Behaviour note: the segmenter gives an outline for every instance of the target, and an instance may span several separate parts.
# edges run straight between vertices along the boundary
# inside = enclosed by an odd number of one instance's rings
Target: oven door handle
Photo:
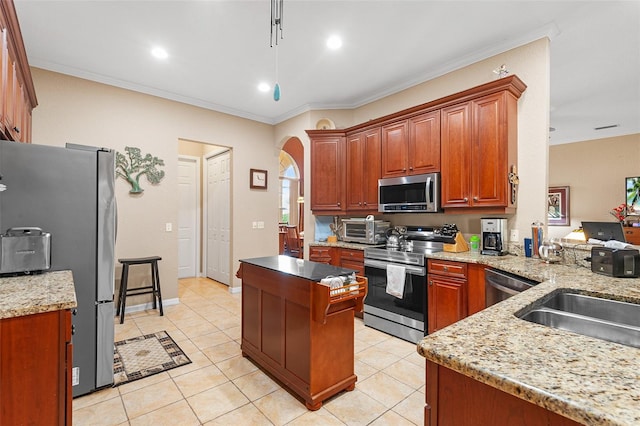
[[[387,265],[394,265],[403,266],[408,274],[412,275],[425,276],[426,272],[425,268],[408,265],[387,262],[370,259],[364,259],[364,265],[379,269],[386,270]]]

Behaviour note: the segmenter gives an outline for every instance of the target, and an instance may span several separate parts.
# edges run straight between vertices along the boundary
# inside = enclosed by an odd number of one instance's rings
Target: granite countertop
[[[349,275],[357,271],[353,269],[339,267],[331,265],[295,258],[288,256],[278,255],[280,256],[274,256],[246,259],[241,259],[240,262],[246,263],[294,276],[317,282],[328,276]]]
[[[0,278],[0,319],[19,317],[34,314],[65,309],[75,308],[77,305],[72,271],[57,271],[38,274]]]
[[[590,269],[576,265],[545,264],[541,260],[509,255],[498,257],[467,253],[450,253],[442,252],[427,257],[482,264],[542,282],[541,284],[425,337],[418,345],[418,352],[429,360],[569,418],[584,424],[613,425],[640,425],[640,349],[609,342],[521,320],[514,315],[555,290],[566,289],[640,304],[640,278],[613,278],[592,273]],[[589,254],[586,252],[575,254],[577,261]]]

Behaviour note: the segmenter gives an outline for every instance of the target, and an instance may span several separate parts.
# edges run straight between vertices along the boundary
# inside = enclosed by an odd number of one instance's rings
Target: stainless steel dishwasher
[[[538,282],[506,272],[494,269],[485,269],[485,290],[486,308],[528,289],[537,284]]]

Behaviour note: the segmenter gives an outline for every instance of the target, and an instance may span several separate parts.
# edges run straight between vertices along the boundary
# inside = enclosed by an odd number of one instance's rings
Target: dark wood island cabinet
[[[358,276],[356,281],[336,289],[318,283],[324,277],[352,274],[355,270],[283,256],[273,256],[242,260],[237,276],[242,279],[242,333],[241,348],[243,356],[248,357],[283,384],[291,392],[304,401],[309,410],[319,410],[324,400],[344,390],[354,390],[357,378],[354,372],[354,313],[362,311],[364,298],[367,292],[367,279]]]

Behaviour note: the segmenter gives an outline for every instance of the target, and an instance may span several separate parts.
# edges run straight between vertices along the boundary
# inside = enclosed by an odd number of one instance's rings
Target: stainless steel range
[[[427,281],[426,254],[443,251],[443,243],[453,243],[457,228],[453,225],[446,225],[441,228],[415,226],[395,227],[400,235],[398,239],[393,239],[393,247],[381,248],[365,248],[364,253],[365,274],[368,279],[368,294],[364,303],[364,324],[413,343],[419,342],[426,334],[427,302]],[[396,287],[399,283],[403,289],[401,298],[388,293],[388,277],[392,277],[396,274],[394,279]],[[404,278],[399,278],[398,273],[404,273]]]

